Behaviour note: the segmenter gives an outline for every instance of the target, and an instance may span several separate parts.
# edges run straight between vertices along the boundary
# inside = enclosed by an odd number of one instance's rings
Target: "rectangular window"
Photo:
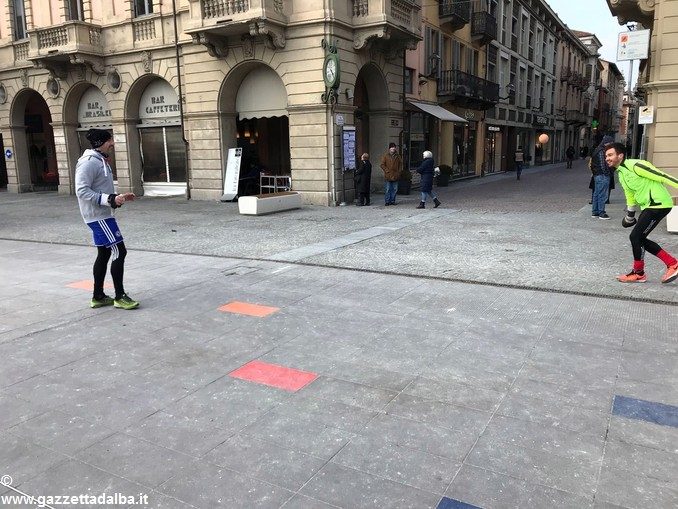
[[[185,157],[185,146],[182,139],[180,126],[168,126],[164,127],[140,128],[142,163],[143,182],[186,182]]]
[[[409,68],[405,68],[404,75],[404,90],[406,94],[413,94],[413,81],[414,69]]]
[[[440,49],[441,37],[439,32],[429,27],[426,27],[425,36],[425,74],[428,75],[437,74],[440,70],[440,61],[441,53]]]
[[[457,41],[453,41],[452,62],[452,69],[458,70],[461,69],[461,44]]]
[[[153,13],[153,0],[134,0],[134,13],[135,17],[146,15]]]
[[[26,24],[25,13],[24,0],[13,0],[13,30],[14,40],[21,40],[27,38],[26,29]]]
[[[84,21],[84,13],[83,11],[82,0],[66,0],[66,20],[75,20]]]

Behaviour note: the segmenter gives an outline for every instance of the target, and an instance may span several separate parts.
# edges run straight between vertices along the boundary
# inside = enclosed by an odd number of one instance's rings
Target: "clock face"
[[[324,78],[325,82],[328,87],[333,88],[337,86],[339,82],[339,70],[337,58],[329,55],[325,61],[324,72]]]

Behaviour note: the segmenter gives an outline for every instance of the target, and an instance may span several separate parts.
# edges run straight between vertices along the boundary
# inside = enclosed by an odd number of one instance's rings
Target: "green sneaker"
[[[92,298],[90,302],[90,307],[93,308],[97,308],[112,305],[114,304],[114,300],[113,298],[106,295],[102,297],[97,299],[98,298]]]
[[[139,302],[136,301],[130,298],[127,294],[123,294],[119,299],[115,299],[113,302],[114,307],[122,309],[129,310],[139,307]]]

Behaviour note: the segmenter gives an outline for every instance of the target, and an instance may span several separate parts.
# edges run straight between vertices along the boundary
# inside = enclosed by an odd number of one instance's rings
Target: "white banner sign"
[[[224,193],[221,199],[222,202],[231,201],[237,196],[242,152],[242,148],[230,148],[228,152],[226,170],[224,181]]]
[[[633,60],[638,59],[647,59],[649,54],[650,34],[650,29],[646,30],[638,30],[619,33],[618,38],[617,61]]]

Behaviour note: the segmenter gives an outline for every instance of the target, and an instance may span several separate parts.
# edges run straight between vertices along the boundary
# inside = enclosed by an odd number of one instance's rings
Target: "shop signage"
[[[166,120],[180,115],[178,96],[173,87],[167,82],[161,79],[157,79],[148,85],[141,96],[139,108],[139,117],[142,121],[153,120]]]
[[[224,180],[224,193],[221,199],[222,202],[231,201],[237,197],[238,189],[239,177],[242,153],[242,148],[230,148],[228,151],[226,168],[226,172]]]
[[[11,159],[13,155],[12,149],[11,148],[7,148],[5,151],[5,156],[7,159]]]
[[[343,126],[342,133],[342,166],[344,171],[352,170],[356,170],[356,130],[355,126]]]
[[[541,115],[535,115],[534,118],[534,124],[537,125],[547,125],[548,123],[548,117]]]
[[[410,141],[415,141],[419,142],[420,141],[425,141],[425,138],[423,133],[412,133],[410,137]]]
[[[475,118],[475,112],[470,110],[466,110],[464,114],[464,118],[467,120],[474,120]]]
[[[390,126],[396,128],[402,127],[401,126],[401,119],[397,118],[391,118],[390,121]]]
[[[501,130],[502,129],[498,126],[491,126],[491,125],[487,127],[488,131],[495,132],[500,132]]]
[[[90,127],[106,125],[110,127],[112,115],[107,101],[102,91],[93,85],[84,93],[80,101],[78,109],[78,120],[82,127]]]

